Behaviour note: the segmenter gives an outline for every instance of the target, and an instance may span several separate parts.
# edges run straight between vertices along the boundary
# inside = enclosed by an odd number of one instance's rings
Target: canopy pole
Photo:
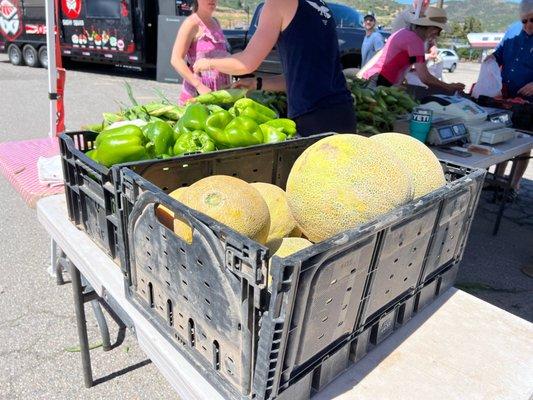
[[[65,78],[65,71],[62,67],[61,53],[59,46],[59,36],[56,23],[58,14],[58,0],[45,0],[46,24],[46,40],[48,63],[48,96],[50,101],[49,108],[49,136],[54,137],[61,133],[65,130],[64,121],[63,93]]]
[[[56,123],[57,109],[57,69],[55,51],[55,0],[46,0],[45,4],[46,18],[46,39],[48,62],[48,94],[50,102],[49,103],[49,136],[54,138],[57,134],[57,127]]]

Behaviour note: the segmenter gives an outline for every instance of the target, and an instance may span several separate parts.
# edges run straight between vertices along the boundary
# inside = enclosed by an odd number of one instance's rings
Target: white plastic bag
[[[472,97],[477,98],[481,95],[492,97],[501,96],[502,82],[500,69],[495,59],[491,57],[484,61],[481,66],[477,82],[472,91]]]
[[[60,155],[56,155],[48,158],[44,157],[39,157],[37,162],[38,178],[40,183],[44,185],[55,186],[63,185],[63,176],[61,163],[61,159]]]

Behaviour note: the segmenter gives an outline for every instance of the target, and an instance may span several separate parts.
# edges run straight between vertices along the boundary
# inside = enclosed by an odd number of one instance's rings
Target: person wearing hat
[[[401,84],[408,69],[413,65],[418,76],[422,82],[429,87],[447,92],[462,91],[465,86],[461,83],[449,83],[441,82],[429,72],[425,62],[425,42],[434,40],[446,26],[447,20],[446,12],[442,8],[429,7],[423,16],[412,20],[409,28],[400,29],[389,38],[380,56],[372,60],[373,64],[363,71],[362,77],[382,86],[389,86]]]
[[[268,55],[274,46],[277,46],[284,74],[271,77],[246,78],[240,80],[233,86],[251,89],[261,89],[287,92],[288,116],[296,122],[298,135],[305,136],[326,132],[356,133],[356,120],[352,97],[343,74],[341,65],[336,24],[331,11],[323,0],[265,0],[256,31],[244,50],[229,57],[197,60],[192,68],[197,73],[213,69],[228,74],[240,76],[254,72]]]
[[[376,20],[373,14],[369,14],[364,17],[363,22],[364,27],[366,34],[362,44],[361,51],[362,60],[361,61],[361,66],[363,66],[380,50],[384,47],[384,39],[380,32],[375,29],[376,25]]]

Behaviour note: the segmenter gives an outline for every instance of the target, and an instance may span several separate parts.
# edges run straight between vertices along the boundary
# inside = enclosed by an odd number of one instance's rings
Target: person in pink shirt
[[[409,28],[400,29],[389,38],[380,56],[373,60],[373,64],[366,68],[362,75],[364,79],[370,80],[381,86],[389,86],[401,84],[408,69],[413,65],[420,80],[426,85],[432,88],[442,89],[447,92],[463,91],[464,87],[462,83],[454,83],[448,84],[440,81],[428,72],[425,60],[425,42],[434,40],[446,26],[447,18],[446,13],[442,8],[428,7],[424,14],[413,20]]]
[[[179,97],[179,103],[183,104],[197,95],[224,88],[230,85],[230,76],[213,69],[196,74],[192,70],[195,61],[204,58],[218,58],[228,56],[227,45],[223,32],[219,24],[212,16],[217,6],[218,0],[193,0],[192,6],[193,13],[183,22],[178,32],[171,57],[171,64],[184,79],[182,91]]]

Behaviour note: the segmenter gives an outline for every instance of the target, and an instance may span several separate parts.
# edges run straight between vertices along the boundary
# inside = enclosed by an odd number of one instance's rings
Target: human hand
[[[207,86],[201,83],[196,87],[197,92],[201,95],[201,94],[205,94],[211,92],[212,90]]]
[[[455,91],[461,92],[465,89],[465,85],[461,83],[451,83],[447,85],[451,92],[452,91],[457,92]]]
[[[197,74],[203,71],[210,70],[211,68],[211,62],[208,58],[197,59],[193,66],[193,72]]]
[[[232,88],[238,88],[252,90],[256,89],[257,85],[257,83],[256,78],[242,78],[244,79],[240,79],[231,85]]]
[[[533,96],[533,82],[530,82],[521,88],[517,93],[523,96]]]

